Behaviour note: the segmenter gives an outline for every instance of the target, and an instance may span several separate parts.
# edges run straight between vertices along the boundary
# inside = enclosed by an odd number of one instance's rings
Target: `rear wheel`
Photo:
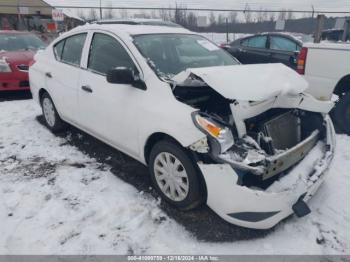
[[[52,100],[48,93],[44,93],[42,97],[41,102],[42,110],[46,125],[53,132],[58,132],[63,130],[66,126],[62,119],[59,116]]]
[[[201,190],[200,182],[197,169],[195,167],[193,162],[182,148],[175,143],[168,141],[160,141],[152,148],[149,159],[149,169],[152,181],[158,192],[165,201],[181,209],[187,210],[192,209],[198,206],[203,202],[204,194],[203,190]]]
[[[350,92],[348,92],[343,96],[342,96],[340,100],[336,105],[332,113],[332,117],[338,129],[347,134],[350,135]]]

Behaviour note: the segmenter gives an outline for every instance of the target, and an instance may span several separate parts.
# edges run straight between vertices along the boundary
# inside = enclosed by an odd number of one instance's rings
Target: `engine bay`
[[[194,108],[199,110],[199,114],[210,118],[215,122],[226,126],[231,130],[234,140],[233,145],[225,152],[220,152],[215,149],[216,144],[214,139],[208,136],[208,144],[210,149],[208,154],[197,152],[197,157],[207,163],[229,163],[236,171],[240,176],[239,182],[243,185],[265,188],[280,177],[288,173],[290,169],[304,158],[307,154],[316,144],[320,140],[324,137],[325,131],[324,120],[322,114],[299,109],[287,108],[271,108],[252,117],[243,120],[246,131],[245,136],[239,136],[235,122],[232,106],[234,104],[238,105],[239,101],[227,99],[213,89],[197,80],[197,85],[181,86],[177,86],[173,89],[174,95],[178,100],[189,105]],[[257,102],[249,101],[249,106],[254,107]]]

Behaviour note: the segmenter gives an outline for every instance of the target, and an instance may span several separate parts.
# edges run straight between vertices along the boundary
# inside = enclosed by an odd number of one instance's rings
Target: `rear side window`
[[[64,43],[62,47],[60,46],[61,42],[55,46],[55,53],[57,49],[57,53],[59,56],[60,52],[60,48],[64,48],[61,52],[60,60],[67,63],[74,65],[80,66],[80,63],[82,52],[86,37],[86,33],[83,34],[80,34],[69,37],[62,41],[63,42],[64,40]]]
[[[286,51],[292,51],[290,52],[298,51],[300,48],[298,44],[297,46],[297,43],[289,39],[283,37],[277,36],[272,36],[270,40],[270,49]]]
[[[54,52],[55,56],[58,61],[61,61],[61,58],[64,45],[65,41],[66,40],[63,40],[61,41],[54,46]]]
[[[256,48],[266,48],[267,36],[255,36],[257,37],[253,37],[246,39],[242,40],[241,45],[244,46]]]
[[[88,62],[88,68],[96,72],[103,74],[107,74],[108,70],[119,67],[135,68],[134,64],[127,52],[124,48],[117,40],[110,36],[103,34],[99,33],[95,33],[91,44],[89,57]]]

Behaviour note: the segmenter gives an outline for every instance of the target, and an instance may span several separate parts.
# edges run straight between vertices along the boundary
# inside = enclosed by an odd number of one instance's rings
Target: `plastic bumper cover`
[[[293,205],[299,200],[308,201],[317,190],[324,180],[325,174],[332,160],[335,146],[335,135],[334,128],[329,116],[325,116],[325,121],[327,133],[324,143],[319,142],[311,152],[285,176],[276,182],[277,188],[274,183],[267,190],[263,191],[253,189],[243,186],[237,185],[238,176],[234,169],[228,164],[206,164],[198,163],[204,177],[207,188],[207,205],[225,220],[231,223],[241,226],[250,228],[263,229],[271,228],[280,221],[293,213]],[[279,188],[279,183],[284,186]]]

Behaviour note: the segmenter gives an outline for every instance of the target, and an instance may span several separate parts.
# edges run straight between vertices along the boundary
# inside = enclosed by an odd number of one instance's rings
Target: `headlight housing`
[[[1,59],[0,60],[0,72],[4,73],[7,72],[12,72],[12,71],[9,65],[5,59],[3,58]]]
[[[197,111],[193,116],[193,120],[196,126],[203,132],[209,136],[210,140],[214,141],[215,143],[219,145],[219,153],[223,153],[233,146],[234,142],[234,139],[231,130],[227,127],[226,127],[214,120],[209,117],[200,115]]]

